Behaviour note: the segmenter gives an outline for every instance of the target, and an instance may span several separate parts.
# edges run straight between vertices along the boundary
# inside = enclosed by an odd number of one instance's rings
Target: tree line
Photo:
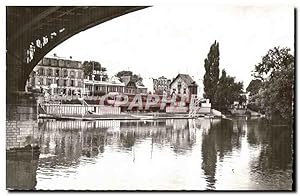
[[[252,74],[254,78],[249,84],[246,90],[250,93],[250,102],[248,106],[251,109],[265,114],[270,119],[277,121],[290,121],[293,119],[294,109],[294,66],[295,58],[291,53],[289,48],[285,47],[275,47],[270,49],[264,57],[263,55],[261,62],[256,64]]]
[[[243,92],[243,82],[237,82],[234,77],[227,74],[225,69],[223,69],[220,76],[219,64],[220,56],[219,48],[219,44],[216,40],[211,46],[207,57],[204,61],[204,65],[205,71],[203,82],[204,86],[204,98],[209,99],[213,108],[218,110],[224,113],[228,113],[228,110],[235,100],[241,102],[245,101],[245,97],[241,95]]]
[[[294,64],[295,60],[288,47],[274,47],[268,51],[266,55],[263,56],[261,61],[255,65],[252,75],[253,79],[249,84],[245,91],[249,93],[249,101],[247,108],[260,113],[265,114],[268,119],[279,121],[289,121],[293,119],[294,109]],[[235,101],[244,102],[247,98],[242,95],[243,91],[243,83],[235,81],[235,77],[229,76],[223,68],[220,77],[219,62],[220,59],[219,44],[216,40],[211,46],[207,57],[204,61],[205,72],[203,81],[204,87],[204,98],[210,99],[213,108],[225,113],[230,109],[230,105]]]
[[[101,81],[99,80],[106,81],[108,80],[108,76],[106,72],[107,71],[106,67],[103,67],[99,62],[95,61],[84,61],[83,64],[83,68],[85,77],[88,77],[92,79],[92,76],[94,75],[94,80],[97,81]],[[125,76],[129,76],[131,81],[135,83],[140,83],[138,84],[143,85],[143,78],[139,75],[135,74],[134,75],[132,71],[128,71],[122,70],[124,71],[119,71],[115,76],[119,77],[121,81],[122,82],[123,82],[122,77]],[[97,74],[94,74],[93,73],[93,70],[98,71],[102,72],[100,73],[102,74],[98,74],[99,72],[95,73]]]

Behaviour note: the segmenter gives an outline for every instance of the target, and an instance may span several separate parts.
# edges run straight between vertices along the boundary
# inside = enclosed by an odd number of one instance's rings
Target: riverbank
[[[40,113],[39,118],[44,119],[67,120],[81,120],[85,121],[102,120],[155,120],[176,119],[193,119],[198,117],[191,117],[190,118],[188,114],[178,114],[158,113],[121,113],[119,114],[113,114],[115,115],[105,114],[101,115],[95,114],[75,115],[61,115],[45,114],[41,114]],[[213,116],[201,116],[204,118],[216,118]]]

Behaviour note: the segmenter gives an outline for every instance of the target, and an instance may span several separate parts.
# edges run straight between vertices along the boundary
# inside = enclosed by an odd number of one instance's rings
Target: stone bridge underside
[[[56,7],[7,7],[7,11],[6,54],[6,77],[7,97],[19,91],[24,91],[27,78],[36,64],[49,52],[55,47],[64,41],[76,34],[87,29],[122,15],[145,8],[147,6],[112,6],[94,7],[90,6],[84,7],[72,7],[68,6]]]

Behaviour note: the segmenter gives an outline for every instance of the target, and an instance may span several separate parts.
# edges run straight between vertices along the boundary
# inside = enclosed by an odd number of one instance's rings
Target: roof
[[[122,82],[124,82],[126,86],[127,86],[127,85],[131,80],[131,76],[121,76],[120,78]]]
[[[51,55],[48,55],[43,58],[51,59],[60,60],[68,61],[72,61],[81,63],[81,61],[73,59],[74,58],[70,58],[59,56],[58,56],[55,54]],[[70,57],[72,57],[71,55]]]
[[[130,87],[137,88],[136,83],[132,81],[130,81],[126,84],[125,82],[125,86],[127,87]]]
[[[189,86],[193,86],[194,85],[198,86],[197,85],[195,81],[187,74],[178,74],[175,79],[172,79],[174,80],[170,83],[170,87],[179,77]]]
[[[95,79],[94,83],[92,80],[84,79],[84,83],[87,84],[101,85],[114,86],[125,86],[125,84],[123,83],[114,83],[110,81],[96,81]]]

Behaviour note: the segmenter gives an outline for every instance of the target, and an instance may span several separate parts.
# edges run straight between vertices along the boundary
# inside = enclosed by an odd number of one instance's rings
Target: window
[[[65,61],[65,65],[66,67],[70,67],[70,61],[66,60],[68,61]]]
[[[81,81],[78,80],[77,83],[78,85],[76,86],[81,87]]]
[[[40,78],[39,80],[39,84],[42,85],[44,84],[44,82],[43,78]]]
[[[56,69],[55,76],[58,77],[59,77],[59,69]]]
[[[78,63],[74,61],[71,61],[70,63],[71,67],[76,68],[78,67]]]
[[[46,65],[50,65],[50,60],[47,58],[43,58],[43,64]]]
[[[64,80],[64,84],[62,85],[67,86],[67,80]]]
[[[70,77],[74,78],[75,76],[75,71],[73,70],[71,71],[70,72]]]
[[[44,75],[44,70],[45,69],[41,68],[39,70],[39,75],[42,76]]]
[[[74,80],[71,80],[71,85],[73,88],[74,84]]]
[[[57,66],[57,60],[55,59],[51,59],[50,62],[51,62],[51,66]]]
[[[47,81],[47,85],[53,84],[52,83],[52,79],[48,78]]]
[[[81,72],[79,70],[77,73],[77,78],[80,79],[81,79]]]
[[[63,67],[64,65],[64,61],[63,60],[59,60],[59,62],[58,60],[59,66]]]
[[[50,68],[49,67],[47,75],[50,76],[52,76],[52,69]]]
[[[64,77],[68,77],[68,72],[65,68],[64,73]]]
[[[178,82],[178,86],[177,84],[178,88],[178,91],[179,93],[182,86],[181,82]]]
[[[183,93],[186,94],[186,88],[184,88]]]

